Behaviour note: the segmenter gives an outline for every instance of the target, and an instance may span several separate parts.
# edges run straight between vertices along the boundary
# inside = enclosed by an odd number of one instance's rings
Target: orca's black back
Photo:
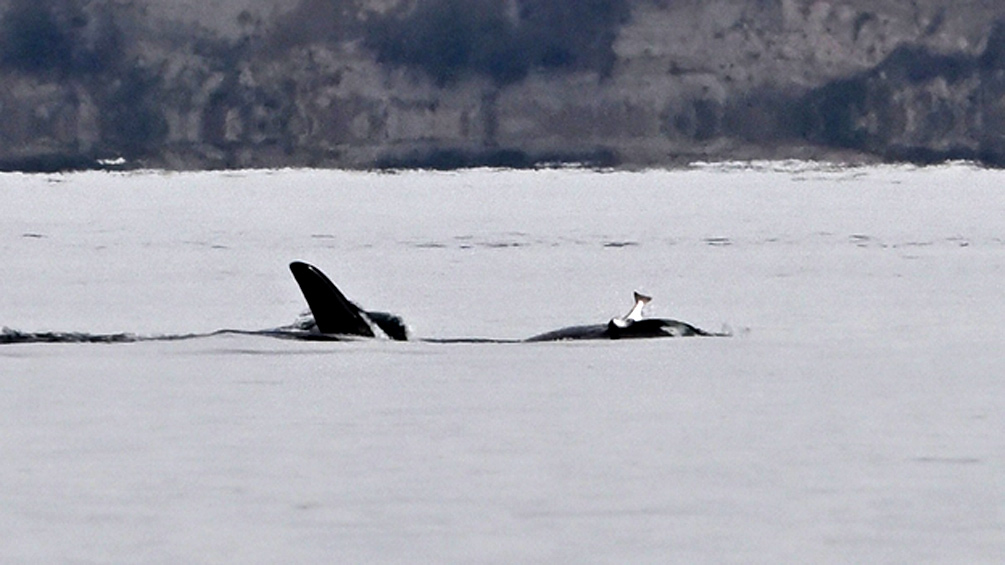
[[[301,262],[292,262],[289,267],[307,302],[319,331],[325,334],[356,335],[367,337],[374,337],[373,330],[356,305],[347,299],[328,277],[314,266]]]

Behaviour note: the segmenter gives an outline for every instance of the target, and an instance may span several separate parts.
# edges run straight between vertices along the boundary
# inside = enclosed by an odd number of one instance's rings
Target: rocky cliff
[[[38,170],[92,166],[97,160],[124,158],[130,166],[189,168],[308,166],[334,167],[507,165],[526,166],[547,162],[579,162],[630,167],[669,166],[697,159],[797,158],[932,161],[965,157],[999,167],[1005,163],[1005,25],[996,23],[1005,12],[996,1],[808,0],[595,0],[573,3],[556,0],[450,0],[394,1],[306,0],[270,22],[243,12],[236,37],[214,35],[213,30],[155,19],[139,5],[65,0],[12,0],[4,4],[0,26],[0,163],[4,168]]]

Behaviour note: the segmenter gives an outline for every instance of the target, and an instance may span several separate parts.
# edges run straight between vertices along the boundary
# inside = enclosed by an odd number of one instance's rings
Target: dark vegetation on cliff
[[[584,0],[574,3],[562,0],[523,0],[515,4],[516,9],[508,13],[506,4],[497,0],[427,0],[410,9],[371,19],[365,27],[364,43],[375,52],[380,62],[407,66],[422,70],[441,85],[446,85],[472,74],[487,76],[500,85],[522,80],[532,69],[551,70],[592,70],[607,75],[616,61],[612,46],[619,28],[629,17],[629,8],[624,0]]]
[[[808,93],[799,100],[795,134],[809,142],[832,147],[853,149],[880,156],[887,160],[932,163],[948,160],[971,160],[997,167],[1005,166],[1005,146],[1001,132],[1005,131],[1005,107],[1003,103],[1005,80],[1005,22],[994,26],[983,53],[977,56],[935,53],[915,46],[901,46],[875,68],[860,74],[835,81]]]
[[[267,41],[274,49],[319,42],[326,43],[360,40],[381,63],[410,68],[424,73],[443,87],[473,75],[487,77],[501,85],[519,81],[535,68],[546,71],[589,70],[608,74],[617,59],[612,47],[619,29],[630,17],[629,0],[515,0],[510,3],[498,0],[422,0],[402,3],[384,14],[366,13],[358,0],[302,0],[298,7],[285,15],[269,30]]]
[[[481,119],[482,145],[439,145],[421,137],[421,147],[376,155],[367,166],[451,168],[480,165],[524,167],[571,160],[603,166],[627,164],[616,143],[539,149],[495,144],[498,93],[536,74],[551,76],[592,75],[603,85],[619,64],[614,42],[633,14],[631,0],[418,0],[398,3],[385,12],[366,11],[363,0],[306,0],[268,24],[242,13],[240,38],[223,38],[199,27],[147,21],[142,10],[95,0],[9,0],[0,14],[0,73],[32,85],[54,85],[42,113],[25,101],[18,133],[0,124],[0,169],[45,170],[95,167],[98,158],[121,156],[137,164],[164,164],[167,145],[200,145],[198,156],[180,166],[241,166],[234,155],[268,154],[272,164],[338,164],[339,151],[327,146],[382,139],[390,121],[380,93],[340,98],[319,110],[332,117],[319,120],[305,100],[343,80],[342,70],[323,77],[310,74],[311,49],[326,45],[330,53],[345,53],[344,46],[353,45],[387,71],[404,69],[446,93],[474,80],[488,84],[480,116],[457,118],[464,124]],[[966,158],[1000,167],[1005,162],[1005,25],[998,24],[980,54],[936,52],[917,45],[901,45],[874,68],[799,91],[770,86],[691,101],[685,108],[662,113],[659,131],[702,147],[726,139],[762,148],[762,154],[786,157],[772,152],[774,146],[811,146],[923,163]],[[169,110],[196,112],[198,134],[172,135]],[[49,127],[55,141],[28,148],[35,132]],[[91,118],[92,140],[65,132]],[[411,103],[428,116],[440,110],[435,102]],[[296,67],[286,74],[262,72],[270,65]],[[551,130],[547,136],[575,141],[576,135]],[[10,89],[3,104],[16,104],[18,93]],[[325,137],[325,126],[340,130]]]
[[[30,73],[94,74],[114,69],[119,61],[122,36],[107,8],[92,16],[84,11],[81,3],[73,1],[41,0],[14,0],[0,23],[0,61],[7,68]]]
[[[156,152],[166,136],[167,128],[158,106],[163,87],[162,80],[154,71],[138,64],[128,39],[115,16],[114,6],[75,0],[14,0],[0,22],[0,64],[3,70],[85,88],[98,107],[97,117],[107,151],[128,158],[136,158]],[[62,162],[72,165],[87,162],[85,155],[64,156],[42,155],[12,160],[27,164],[38,163],[41,168],[51,168]],[[12,168],[9,161],[5,168]]]

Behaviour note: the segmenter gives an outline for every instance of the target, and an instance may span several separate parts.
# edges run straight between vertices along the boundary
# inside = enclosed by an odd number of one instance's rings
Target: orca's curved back
[[[307,302],[319,331],[324,334],[356,335],[367,337],[375,337],[373,330],[362,314],[360,308],[346,298],[324,273],[312,265],[298,261],[291,263],[289,267]]]

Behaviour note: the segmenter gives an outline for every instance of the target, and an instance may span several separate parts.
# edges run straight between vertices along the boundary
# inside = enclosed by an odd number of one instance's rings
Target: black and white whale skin
[[[364,310],[347,298],[321,270],[307,263],[297,261],[290,264],[290,268],[309,306],[312,316],[297,327],[307,333],[306,339],[334,339],[359,337],[363,338],[384,337],[394,340],[403,341],[411,339],[407,327],[401,318],[389,313]],[[642,309],[651,301],[650,297],[635,293],[635,304],[629,313],[620,318],[615,318],[604,324],[569,326],[520,340],[472,338],[426,339],[420,341],[441,343],[488,342],[540,342],[574,340],[604,340],[704,336],[725,336],[729,334],[707,332],[690,324],[676,320],[659,318],[643,318]]]
[[[671,319],[653,318],[648,318],[636,321],[630,321],[623,327],[613,320],[606,324],[572,326],[555,330],[527,338],[524,342],[533,342],[600,339],[604,340],[675,337],[702,336],[719,336],[724,334],[719,334],[707,332],[690,324]]]
[[[291,263],[289,267],[305,298],[313,316],[299,324],[299,328],[315,334],[338,336],[378,337],[382,335],[397,341],[407,341],[409,337],[408,327],[400,317],[386,312],[366,311],[346,298],[324,273],[312,265],[299,261]]]
[[[721,335],[707,332],[687,323],[669,319],[643,317],[643,309],[653,299],[637,292],[634,295],[635,303],[630,311],[624,317],[611,319],[607,324],[584,325],[567,327],[530,337],[523,341],[530,342],[599,339],[626,339]]]

